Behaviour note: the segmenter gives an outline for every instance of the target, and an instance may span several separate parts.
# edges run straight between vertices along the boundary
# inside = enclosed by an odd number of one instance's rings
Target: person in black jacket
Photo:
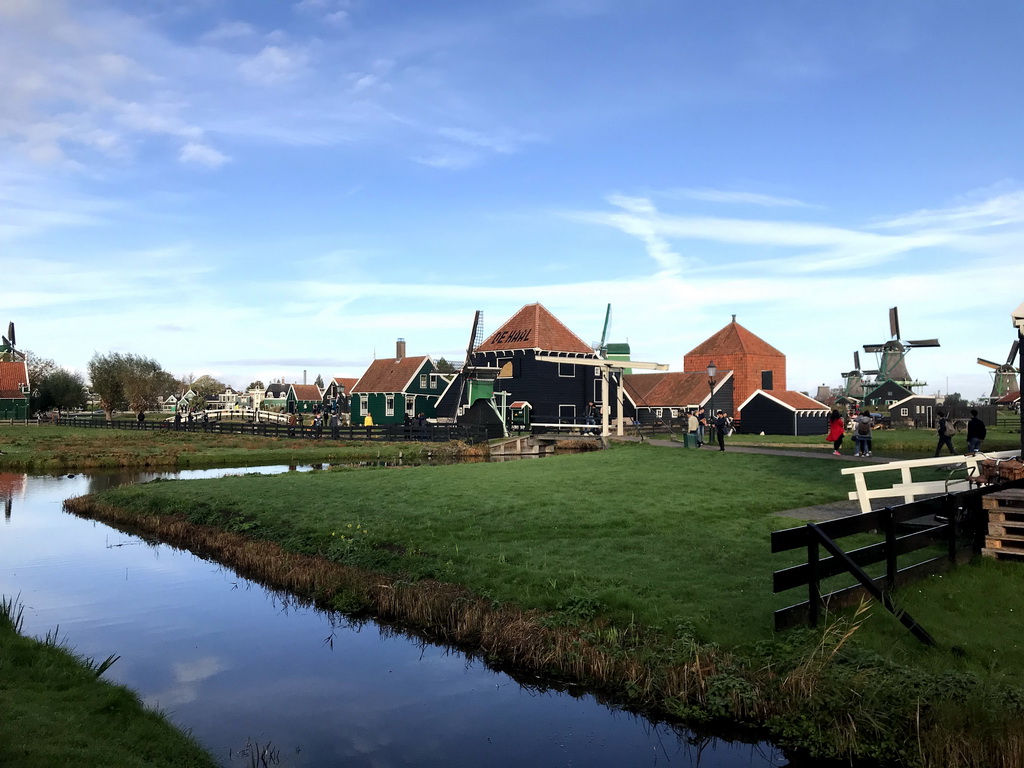
[[[970,411],[972,418],[968,421],[967,428],[967,452],[972,454],[980,451],[982,442],[987,437],[987,430],[985,425],[982,420],[978,417],[978,412],[975,408]]]
[[[725,435],[729,428],[729,423],[724,411],[718,411],[716,415],[717,417],[715,421],[715,430],[720,452],[721,451],[725,451]]]

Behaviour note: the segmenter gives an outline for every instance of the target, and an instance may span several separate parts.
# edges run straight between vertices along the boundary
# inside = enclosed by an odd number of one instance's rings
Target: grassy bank
[[[20,606],[5,598],[0,608],[0,765],[22,768],[54,768],[71,765],[101,768],[160,768],[214,768],[218,764],[197,743],[157,713],[144,707],[132,691],[99,679],[107,663],[81,659],[58,645],[55,634],[39,641],[20,635]]]
[[[900,598],[938,641],[939,649],[925,649],[885,613],[837,617],[826,632],[796,631],[777,636],[771,631],[771,610],[797,598],[771,595],[771,571],[789,563],[769,554],[769,531],[795,523],[772,513],[844,498],[850,482],[833,462],[760,455],[674,450],[632,444],[604,452],[518,463],[340,471],[124,487],[68,505],[76,511],[147,531],[238,567],[246,575],[342,608],[399,620],[501,662],[585,681],[636,707],[695,721],[728,721],[766,730],[782,745],[836,757],[879,758],[907,765],[952,766],[1016,765],[1024,756],[1019,650],[1010,639],[1024,636],[1024,610],[1013,613],[1024,579],[1012,563],[981,563],[916,585]]]
[[[335,463],[398,459],[400,455],[410,462],[425,458],[428,454],[436,457],[464,450],[465,446],[446,444],[317,441],[257,436],[225,435],[201,432],[109,430],[42,425],[25,426],[0,426],[0,469],[34,472],[55,472],[107,468],[145,468],[149,469]]]

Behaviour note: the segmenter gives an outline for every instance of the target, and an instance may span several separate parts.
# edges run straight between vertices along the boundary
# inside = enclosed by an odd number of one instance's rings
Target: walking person
[[[833,409],[828,418],[828,432],[825,440],[832,442],[834,455],[842,455],[840,449],[843,443],[845,434],[845,417],[837,410]]]
[[[937,429],[938,441],[934,456],[938,457],[941,451],[944,446],[948,448],[950,455],[955,454],[952,438],[957,434],[953,421],[945,411],[938,411],[937,414],[939,418]]]
[[[719,447],[719,451],[725,451],[725,437],[729,427],[728,419],[724,412],[725,411],[718,410],[715,422],[715,430]]]
[[[987,435],[986,425],[978,416],[978,411],[973,408],[970,412],[972,418],[968,421],[966,434],[967,438],[967,453],[972,454],[979,452],[983,441]]]
[[[855,456],[870,456],[872,444],[871,434],[874,424],[874,420],[870,413],[865,410],[860,413],[854,421],[854,430]]]

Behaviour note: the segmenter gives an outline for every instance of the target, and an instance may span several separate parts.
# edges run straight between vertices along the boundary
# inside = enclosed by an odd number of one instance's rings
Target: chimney
[[[304,368],[303,375],[303,385],[307,385],[307,372]]]
[[[406,352],[406,343],[404,338],[398,338],[396,342],[396,362],[404,359]]]

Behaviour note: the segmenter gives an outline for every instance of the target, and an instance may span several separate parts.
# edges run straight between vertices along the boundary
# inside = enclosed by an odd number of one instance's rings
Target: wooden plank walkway
[[[981,503],[987,515],[987,530],[982,555],[989,557],[1024,561],[1024,488],[1012,488],[993,492],[984,496]]]

